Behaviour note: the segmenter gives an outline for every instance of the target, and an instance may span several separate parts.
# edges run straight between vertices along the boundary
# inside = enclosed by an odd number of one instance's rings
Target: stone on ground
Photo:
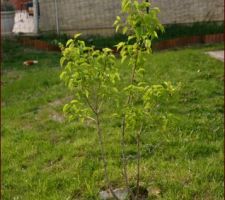
[[[117,197],[121,200],[126,200],[128,196],[128,192],[127,189],[121,188],[113,190]],[[104,191],[101,191],[99,194],[100,199],[103,200],[114,200],[114,199],[110,191],[108,190]]]

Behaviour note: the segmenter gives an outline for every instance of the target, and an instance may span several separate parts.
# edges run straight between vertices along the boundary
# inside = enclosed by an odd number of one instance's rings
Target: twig
[[[97,113],[96,109],[93,107],[88,98],[86,95],[83,95],[88,105],[91,109],[94,114],[96,115]]]

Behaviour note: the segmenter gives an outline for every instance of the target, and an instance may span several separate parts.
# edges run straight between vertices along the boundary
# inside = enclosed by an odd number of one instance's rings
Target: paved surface
[[[210,54],[210,56],[222,61],[223,63],[224,61],[224,50],[220,51],[212,51],[206,52],[209,56]]]

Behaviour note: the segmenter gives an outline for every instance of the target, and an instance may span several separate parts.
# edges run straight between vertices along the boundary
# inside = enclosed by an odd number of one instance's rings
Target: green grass
[[[36,51],[19,46],[15,41],[3,41],[3,48],[2,79],[3,83],[2,90],[2,193],[4,200],[20,199],[27,200],[50,200],[77,199],[81,200],[96,199],[100,189],[105,188],[102,164],[99,158],[99,149],[94,126],[91,122],[84,125],[77,123],[70,124],[63,121],[62,106],[71,99],[71,95],[59,80],[60,69],[59,64],[60,54]],[[224,48],[222,44],[206,46],[198,46],[174,50],[158,52],[148,57],[145,79],[152,83],[160,83],[164,81],[171,81],[175,84],[181,82],[182,86],[179,96],[168,105],[166,111],[171,114],[167,128],[163,129],[159,126],[149,123],[148,132],[142,135],[142,142],[141,180],[146,187],[155,188],[161,192],[158,196],[154,195],[149,199],[180,200],[218,200],[223,199],[223,180],[224,176],[223,165],[224,161],[223,156],[223,114],[224,110],[223,87],[223,63],[206,55],[205,51]],[[114,187],[124,186],[121,170],[119,139],[119,134],[113,130],[119,130],[119,123],[111,123],[111,119],[106,119],[107,124],[105,138],[108,143],[107,150],[111,180]],[[127,137],[128,147],[126,152],[130,159],[129,170],[130,183],[135,184],[135,162],[134,158],[136,151],[134,137]],[[26,68],[22,63],[28,59],[37,59],[39,64]],[[125,77],[127,77],[128,69],[126,63],[122,69]],[[109,104],[107,112],[111,112],[111,108]]]

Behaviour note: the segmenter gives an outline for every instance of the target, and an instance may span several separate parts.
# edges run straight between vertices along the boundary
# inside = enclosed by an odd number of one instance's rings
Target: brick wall
[[[120,14],[120,8],[121,0],[56,0],[58,7],[58,12],[59,28],[61,32],[65,32],[71,34],[78,32],[82,32],[86,34],[93,34],[110,35],[114,33],[114,30],[112,26],[116,16]],[[159,16],[160,19],[163,24],[182,23],[190,23],[202,21],[223,21],[224,4],[224,0],[152,0],[152,5],[160,8],[161,12]],[[55,7],[54,0],[40,0],[40,9],[41,13],[40,22],[40,31],[56,31],[56,24]]]

